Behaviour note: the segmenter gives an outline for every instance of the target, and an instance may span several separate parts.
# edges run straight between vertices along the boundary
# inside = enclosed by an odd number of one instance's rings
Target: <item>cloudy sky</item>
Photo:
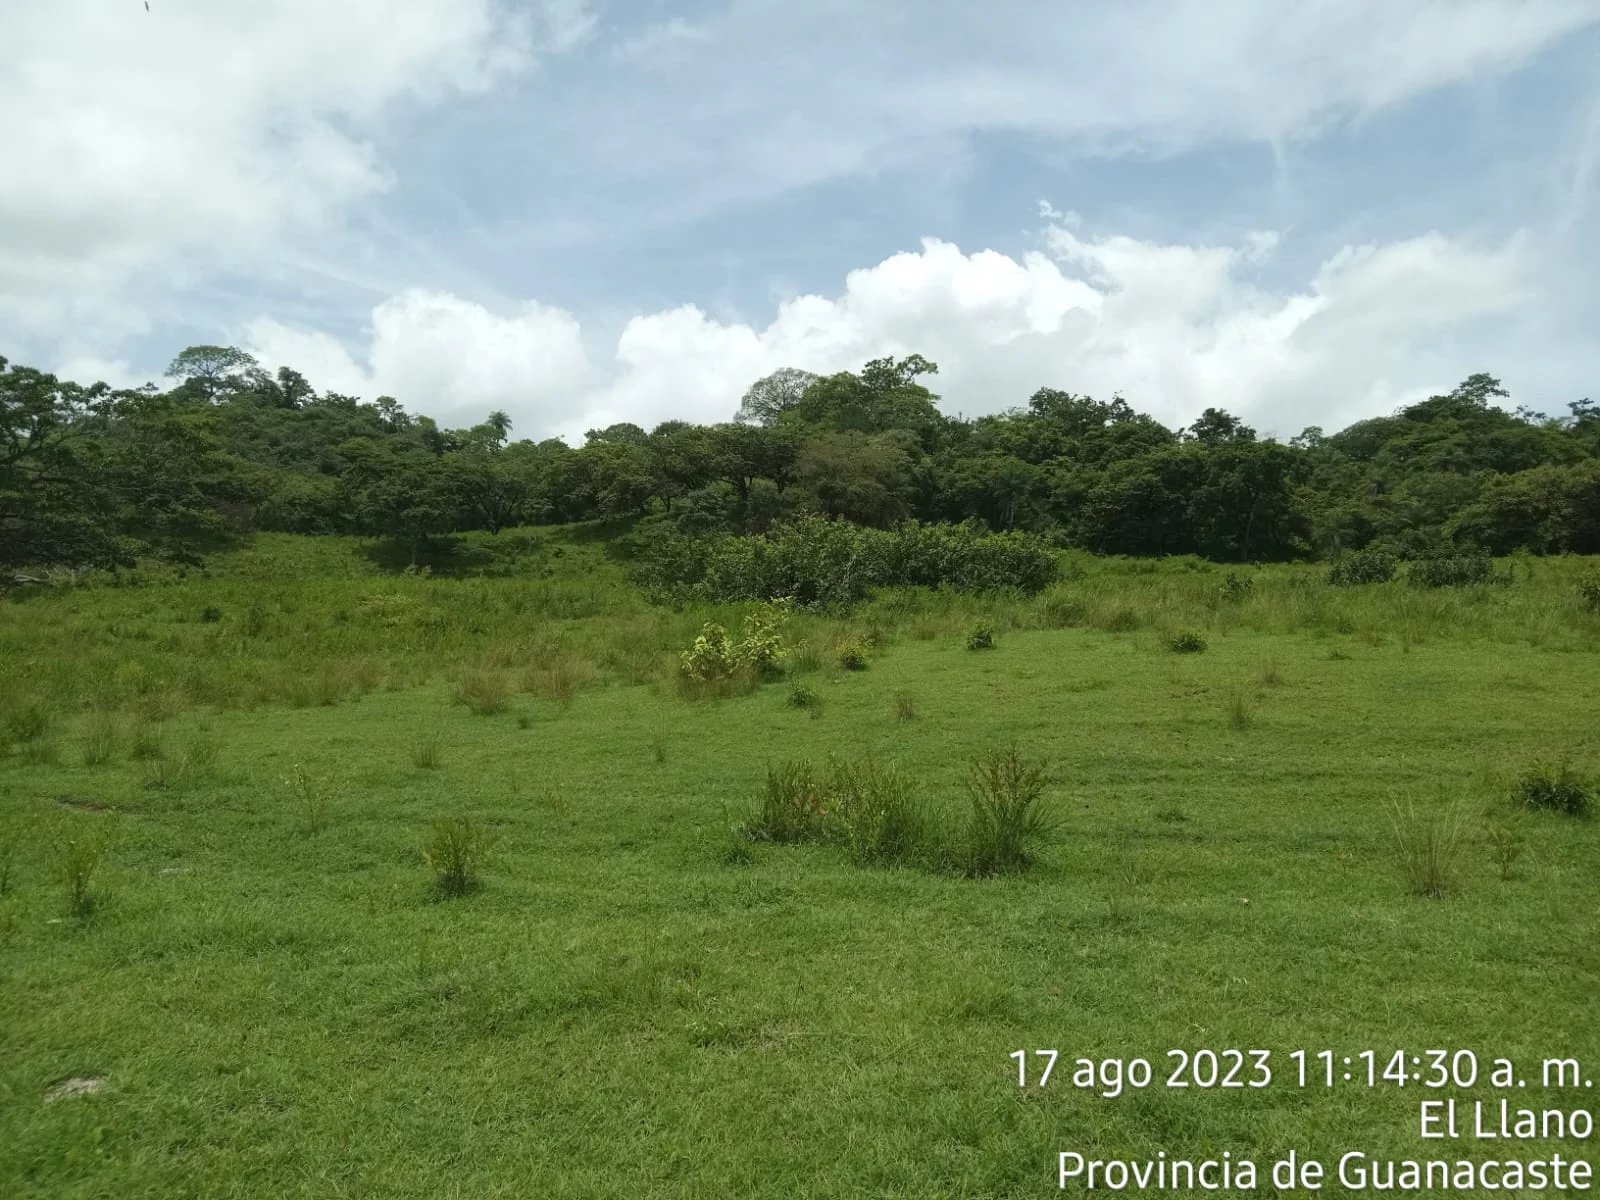
[[[144,382],[188,343],[230,343],[302,371],[320,388],[398,399],[453,425],[505,408],[519,437],[568,436],[617,420],[728,419],[748,383],[779,366],[840,371],[882,354],[919,352],[938,362],[943,407],[969,415],[1020,405],[1040,385],[1126,398],[1174,424],[1215,403],[1283,436],[1388,410],[1484,369],[1503,378],[1516,401],[1556,413],[1600,384],[1600,0],[1125,0],[1120,4],[1002,0],[718,0],[150,0],[6,0],[1,9],[0,354],[86,381]]]

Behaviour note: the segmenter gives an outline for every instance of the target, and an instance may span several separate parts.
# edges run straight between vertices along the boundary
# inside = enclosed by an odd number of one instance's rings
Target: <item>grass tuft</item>
[[[1459,803],[1451,804],[1434,813],[1419,812],[1412,799],[1395,796],[1389,801],[1389,810],[1395,858],[1410,893],[1432,899],[1443,899],[1454,893],[1459,884],[1463,846],[1461,807]]]

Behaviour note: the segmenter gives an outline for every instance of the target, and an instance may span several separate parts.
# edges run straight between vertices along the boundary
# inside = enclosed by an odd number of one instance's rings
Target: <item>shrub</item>
[[[984,650],[994,648],[996,643],[993,627],[986,623],[979,622],[969,626],[966,635],[966,648],[970,650]]]
[[[868,650],[865,644],[858,639],[850,639],[840,644],[836,652],[836,660],[843,669],[854,671],[866,670],[868,666]]]
[[[505,710],[509,702],[510,690],[504,679],[499,673],[485,670],[472,670],[462,674],[457,681],[454,694],[455,700],[466,705],[474,715],[484,716],[497,714]]]
[[[1494,571],[1492,558],[1487,553],[1462,553],[1421,558],[1413,561],[1408,570],[1408,581],[1419,586],[1434,588],[1467,586],[1497,581]]]
[[[827,787],[827,805],[840,837],[852,858],[862,864],[912,863],[928,859],[932,849],[932,823],[925,805],[917,798],[914,783],[893,765],[880,766],[870,761],[856,764],[834,764]]]
[[[1391,555],[1374,549],[1364,549],[1346,553],[1336,560],[1329,571],[1328,582],[1333,586],[1346,587],[1387,582],[1393,578],[1397,569],[1397,560]]]
[[[828,832],[828,816],[826,798],[809,761],[790,761],[780,767],[768,769],[758,812],[746,827],[751,840],[789,843],[824,840]]]
[[[476,826],[467,818],[447,818],[435,822],[423,853],[424,859],[434,874],[436,891],[440,898],[461,897],[476,889],[479,883],[478,871],[484,846],[483,836]]]
[[[1462,847],[1460,806],[1452,805],[1433,815],[1419,814],[1413,801],[1396,797],[1390,800],[1389,809],[1396,861],[1412,895],[1441,900],[1453,892],[1457,886]]]
[[[851,604],[865,598],[873,588],[899,586],[945,586],[962,591],[1016,590],[1037,593],[1057,577],[1057,555],[1045,540],[1025,533],[986,534],[969,525],[903,525],[889,532],[811,516],[775,527],[763,535],[716,534],[699,538],[667,532],[653,539],[634,567],[637,581],[650,593],[671,598],[693,597],[725,601],[787,596],[804,608]]]
[[[110,842],[109,830],[102,828],[91,831],[63,829],[57,839],[57,860],[58,872],[66,890],[70,913],[84,919],[90,915],[98,899],[92,887],[94,877],[102,862]]]
[[[1208,643],[1204,636],[1197,631],[1189,630],[1183,630],[1172,634],[1167,638],[1166,643],[1169,649],[1176,653],[1200,653],[1206,651]]]
[[[1590,612],[1600,612],[1600,571],[1591,570],[1580,579],[1577,587],[1580,603],[1584,610]]]
[[[782,673],[787,655],[782,639],[781,630],[788,617],[789,603],[787,599],[780,598],[766,603],[744,618],[742,641],[734,648],[733,655],[738,667],[752,671],[761,679],[771,679]]]
[[[1024,760],[1015,744],[1006,751],[993,751],[973,763],[967,786],[971,800],[964,868],[970,876],[985,876],[1026,870],[1033,863],[1037,849],[1052,837],[1054,828],[1040,802],[1046,781],[1043,767]]]
[[[815,689],[807,685],[797,683],[791,688],[787,702],[792,707],[805,709],[814,708],[820,705],[822,699]]]
[[[223,615],[221,609],[215,606],[207,606],[201,610],[199,618],[202,623],[216,623],[221,621]]]
[[[1559,812],[1574,816],[1585,816],[1591,807],[1591,792],[1584,780],[1574,773],[1566,759],[1555,762],[1536,761],[1518,779],[1515,789],[1516,798],[1527,808]]]
[[[680,672],[687,679],[702,681],[728,677],[735,670],[735,658],[724,627],[713,621],[703,625],[692,646],[680,656]]]

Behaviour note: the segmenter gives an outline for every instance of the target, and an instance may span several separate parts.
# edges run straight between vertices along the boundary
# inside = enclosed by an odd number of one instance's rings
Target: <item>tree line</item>
[[[1058,545],[1132,555],[1194,554],[1225,562],[1331,557],[1366,548],[1411,558],[1454,547],[1499,553],[1600,553],[1600,406],[1585,398],[1557,417],[1499,404],[1510,397],[1495,377],[1476,373],[1451,391],[1329,434],[1314,426],[1285,442],[1262,436],[1223,408],[1208,408],[1189,426],[1173,429],[1128,404],[1045,387],[1010,411],[968,419],[944,415],[928,385],[938,367],[921,356],[876,359],[858,370],[822,376],[787,368],[754,383],[729,421],[705,426],[671,419],[648,431],[628,422],[589,431],[580,447],[555,439],[511,439],[511,419],[497,411],[472,428],[446,429],[385,395],[372,401],[316,388],[291,367],[271,372],[236,347],[190,346],[171,362],[166,389],[82,385],[0,358],[0,562],[11,567],[60,565],[117,567],[147,556],[186,562],[249,532],[348,533],[393,538],[411,551],[458,532],[596,519],[640,519],[685,535],[761,533],[804,516],[886,530],[912,521],[1044,534]]]

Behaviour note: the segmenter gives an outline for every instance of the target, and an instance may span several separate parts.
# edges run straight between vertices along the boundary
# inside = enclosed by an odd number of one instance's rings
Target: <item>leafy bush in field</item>
[[[839,665],[847,670],[858,671],[868,669],[868,649],[864,642],[858,639],[850,639],[840,644],[836,653],[836,658]]]
[[[1566,760],[1556,762],[1537,761],[1519,777],[1516,786],[1515,793],[1525,807],[1560,812],[1575,816],[1586,816],[1591,806],[1591,791],[1583,779],[1573,772]]]
[[[995,635],[992,626],[982,622],[973,624],[969,627],[966,636],[966,647],[970,650],[982,650],[994,648],[996,643]]]
[[[1175,653],[1197,653],[1204,652],[1207,648],[1207,642],[1204,636],[1195,630],[1183,630],[1174,633],[1167,638],[1167,647]]]
[[[1407,578],[1413,584],[1429,588],[1458,587],[1497,581],[1494,571],[1492,557],[1483,553],[1465,553],[1450,555],[1442,555],[1414,560],[1410,565]]]
[[[692,647],[680,656],[680,671],[686,678],[700,682],[724,679],[743,673],[768,679],[781,675],[787,656],[780,631],[788,613],[788,600],[781,599],[768,602],[744,618],[742,640],[732,641],[724,627],[714,622],[705,624]]]
[[[1345,587],[1387,582],[1395,576],[1398,561],[1391,555],[1378,550],[1365,549],[1346,553],[1336,560],[1329,571],[1328,581],[1332,586]]]
[[[791,707],[800,708],[814,708],[821,704],[821,697],[813,688],[804,684],[797,684],[791,689],[788,699],[788,703]]]
[[[703,681],[730,676],[736,668],[735,656],[724,626],[714,622],[707,622],[690,648],[681,655],[680,668],[683,675],[694,680]]]
[[[872,588],[907,585],[944,586],[963,591],[1013,589],[1034,594],[1054,580],[1057,569],[1055,553],[1044,540],[1024,533],[985,534],[969,526],[905,524],[889,532],[816,517],[807,517],[757,536],[716,535],[698,538],[666,533],[644,552],[635,570],[640,585],[658,595],[716,600],[764,599],[788,595],[798,605],[811,608],[849,604],[864,599]]]

